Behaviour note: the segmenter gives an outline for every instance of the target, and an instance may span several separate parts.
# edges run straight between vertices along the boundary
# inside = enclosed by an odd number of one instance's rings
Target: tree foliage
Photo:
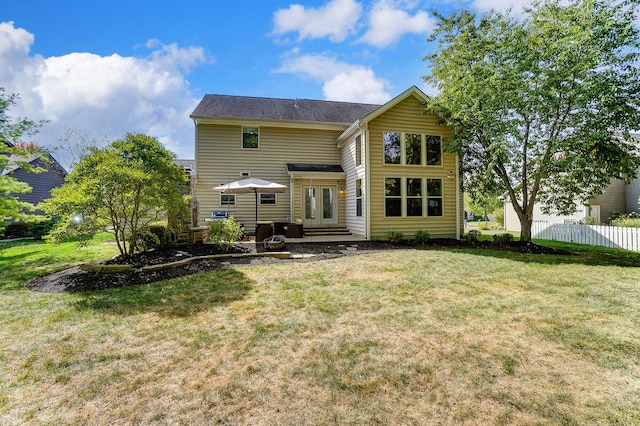
[[[476,191],[500,189],[512,204],[522,224],[522,239],[529,241],[534,202],[540,203],[543,210],[569,213],[580,203],[603,191],[613,178],[636,175],[640,162],[638,143],[629,133],[640,128],[640,77],[638,69],[638,30],[634,25],[637,2],[629,1],[604,2],[593,0],[578,0],[567,5],[557,0],[536,2],[520,20],[494,11],[481,16],[465,11],[446,16],[437,15],[439,23],[431,39],[439,44],[435,52],[424,59],[430,64],[430,74],[424,78],[440,92],[426,105],[450,126],[455,136],[453,144],[463,158],[467,181]]]
[[[6,95],[4,88],[0,87],[0,172],[0,221],[0,233],[5,229],[7,219],[22,219],[28,217],[24,212],[35,209],[32,204],[20,201],[16,194],[29,193],[32,189],[27,183],[21,182],[12,177],[11,170],[19,167],[26,171],[34,173],[44,171],[29,164],[28,159],[43,152],[34,145],[29,143],[22,143],[22,136],[35,134],[43,123],[25,119],[14,119],[9,116],[8,112],[11,107],[16,104],[18,98],[17,94]]]
[[[53,197],[40,204],[44,211],[61,217],[61,221],[48,238],[52,243],[70,237],[88,238],[94,233],[109,229],[115,234],[117,244],[121,254],[127,256],[134,254],[140,237],[150,224],[167,218],[167,212],[184,210],[186,204],[179,186],[186,184],[186,176],[182,168],[175,163],[175,155],[163,147],[157,139],[141,134],[127,134],[124,139],[115,141],[103,148],[90,147],[89,154],[81,159],[67,177],[65,185],[52,191]]]

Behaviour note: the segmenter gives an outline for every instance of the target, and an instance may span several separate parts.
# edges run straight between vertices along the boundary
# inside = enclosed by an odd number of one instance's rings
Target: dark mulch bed
[[[293,254],[291,259],[279,259],[271,257],[242,257],[218,259],[200,259],[183,266],[156,271],[144,272],[137,270],[108,274],[84,271],[76,267],[71,268],[31,280],[24,285],[31,290],[41,292],[78,292],[100,290],[150,283],[162,280],[190,275],[205,271],[233,265],[250,265],[289,262],[304,262],[315,261],[362,253],[394,249],[418,248],[422,249],[465,248],[502,250],[538,254],[570,254],[563,251],[530,243],[526,244],[518,241],[500,245],[487,241],[460,241],[453,239],[433,239],[423,244],[407,241],[397,243],[377,241],[347,242],[343,243],[287,243],[285,250]],[[173,262],[193,257],[218,254],[214,246],[198,244],[173,248],[163,248],[137,254],[130,258],[115,257],[104,264],[132,264],[135,270],[147,266]],[[233,247],[232,253],[244,253],[254,251],[264,251],[260,245],[239,244]]]

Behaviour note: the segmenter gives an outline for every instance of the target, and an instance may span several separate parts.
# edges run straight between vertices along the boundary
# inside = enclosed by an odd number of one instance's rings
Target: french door
[[[337,186],[333,185],[326,186],[322,185],[316,186],[304,186],[303,191],[304,224],[308,227],[314,227],[329,225],[334,225],[338,223],[337,212],[337,204],[338,200],[337,193]]]

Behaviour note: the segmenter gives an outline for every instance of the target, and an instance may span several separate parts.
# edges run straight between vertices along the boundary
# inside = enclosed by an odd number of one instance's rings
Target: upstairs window
[[[384,160],[385,164],[401,164],[401,133],[395,132],[384,132],[383,138],[384,150]]]
[[[403,132],[383,132],[384,159],[384,163],[391,165],[437,166],[442,166],[442,145],[440,136]]]
[[[404,138],[405,142],[405,164],[410,165],[422,165],[422,135],[418,134],[411,134],[407,133]]]
[[[426,140],[427,165],[441,165],[442,157],[441,136],[426,135]]]
[[[355,145],[355,165],[359,167],[362,163],[362,144],[361,135],[356,136]]]
[[[242,149],[259,149],[259,129],[255,127],[242,127]]]

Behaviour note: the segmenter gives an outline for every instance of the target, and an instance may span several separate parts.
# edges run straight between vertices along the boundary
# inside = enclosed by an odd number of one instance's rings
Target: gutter
[[[456,184],[456,239],[460,241],[460,212],[461,214],[460,207],[460,186],[459,163],[459,158],[456,152],[455,162]]]

